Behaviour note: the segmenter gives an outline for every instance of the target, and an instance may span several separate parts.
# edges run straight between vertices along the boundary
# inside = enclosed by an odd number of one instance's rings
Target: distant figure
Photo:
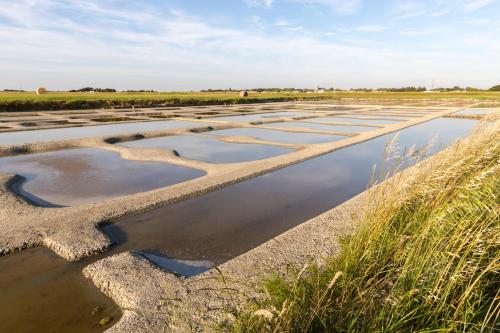
[[[240,92],[240,97],[248,97],[248,91],[246,90],[244,90]]]
[[[39,95],[46,94],[47,92],[47,90],[46,89],[42,87],[38,87],[36,90],[36,94]]]

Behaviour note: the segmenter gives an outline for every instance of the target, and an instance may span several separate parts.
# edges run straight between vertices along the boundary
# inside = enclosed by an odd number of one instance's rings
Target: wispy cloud
[[[359,26],[355,28],[355,31],[364,32],[380,32],[385,30],[385,27],[375,24],[371,24],[373,25],[367,25]]]
[[[447,15],[453,12],[453,8],[446,8],[437,11],[430,14],[429,13],[429,17],[439,17]]]
[[[436,35],[444,32],[446,29],[441,28],[439,29],[418,29],[415,28],[411,29],[406,29],[399,32],[401,35],[410,36],[423,36]]]
[[[273,4],[274,0],[244,0],[244,2],[248,5],[253,7],[260,6],[271,8]]]
[[[411,0],[412,1],[405,1],[398,3],[395,9],[395,19],[400,20],[408,19],[417,17],[422,16],[428,13],[427,7],[424,2]]]
[[[243,0],[248,6],[253,7],[262,7],[269,8],[273,7],[273,4],[281,2],[282,3],[296,3],[305,5],[310,6],[324,6],[328,7],[332,9],[336,12],[344,14],[352,14],[356,12],[360,9],[362,4],[362,0]]]
[[[331,8],[335,11],[339,13],[348,14],[352,14],[357,12],[361,8],[362,4],[362,0],[283,0],[286,1],[300,3],[308,5],[322,5],[327,6]]]
[[[300,25],[292,23],[282,18],[280,18],[275,21],[274,25],[283,29],[287,31],[299,31],[304,29],[304,27]]]
[[[469,0],[471,1],[466,1],[463,6],[464,11],[469,12],[475,11],[480,9],[493,3],[496,0]]]

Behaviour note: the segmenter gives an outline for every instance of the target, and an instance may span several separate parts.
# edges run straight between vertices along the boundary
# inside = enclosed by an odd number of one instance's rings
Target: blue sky
[[[342,88],[361,87],[394,87],[411,85],[440,86],[458,85],[485,88],[500,83],[500,0],[439,0],[431,1],[397,0],[384,1],[350,0],[147,0],[138,1],[92,0],[83,1],[61,0],[0,0],[0,88],[27,89],[44,86],[50,89],[70,89],[85,86],[110,87],[121,89],[192,90],[211,88],[292,87],[313,87],[317,85]]]

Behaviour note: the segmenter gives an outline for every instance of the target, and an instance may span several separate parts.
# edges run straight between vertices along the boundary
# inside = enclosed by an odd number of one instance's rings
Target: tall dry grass
[[[499,331],[500,295],[500,231],[499,208],[500,174],[500,120],[491,118],[482,123],[470,136],[416,167],[400,172],[399,168],[412,159],[418,159],[426,155],[410,149],[405,156],[389,156],[387,165],[381,168],[386,181],[372,188],[369,193],[364,216],[355,235],[343,241],[340,255],[331,259],[322,267],[309,265],[292,277],[276,277],[264,282],[268,297],[264,303],[250,304],[232,329],[247,332],[267,331],[278,332],[490,332]]]

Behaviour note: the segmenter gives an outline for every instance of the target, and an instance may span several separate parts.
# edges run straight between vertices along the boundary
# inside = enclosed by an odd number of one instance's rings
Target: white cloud
[[[409,0],[398,3],[395,9],[395,19],[401,20],[406,19],[418,17],[427,14],[427,7],[425,3],[421,1]]]
[[[299,31],[304,29],[304,27],[300,25],[295,24],[290,22],[285,19],[281,18],[280,18],[275,21],[274,25],[286,31]]]
[[[374,24],[372,25],[365,25],[356,27],[355,30],[361,32],[380,32],[385,30],[385,28],[384,27],[379,25]]]
[[[362,4],[362,0],[284,0],[286,1],[305,4],[306,5],[322,5],[327,6],[331,8],[335,11],[339,13],[348,14],[352,14],[357,12],[361,8]]]
[[[401,35],[410,36],[420,36],[437,35],[444,32],[445,29],[406,29],[399,32]]]
[[[271,8],[275,2],[290,3],[296,3],[309,6],[318,6],[316,5],[326,6],[332,9],[336,12],[344,14],[352,14],[358,11],[362,4],[362,0],[243,0],[247,5],[253,7],[262,7]]]
[[[484,7],[493,3],[495,1],[493,0],[469,0],[471,1],[466,1],[463,6],[464,11],[466,12],[470,12],[478,10]]]
[[[261,6],[269,8],[271,8],[273,4],[274,0],[244,0],[246,4],[253,7],[257,6]]]
[[[446,8],[429,14],[429,17],[439,17],[444,16],[449,14],[454,10],[451,8]]]

